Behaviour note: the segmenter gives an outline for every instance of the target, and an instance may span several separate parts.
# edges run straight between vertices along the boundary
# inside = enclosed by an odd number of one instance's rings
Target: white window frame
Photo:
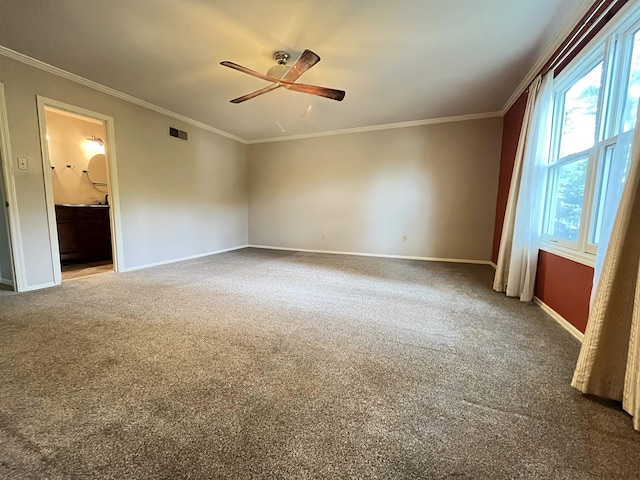
[[[544,250],[589,266],[594,266],[598,246],[590,242],[595,226],[599,197],[603,180],[604,158],[608,147],[616,144],[627,94],[627,84],[633,45],[633,36],[640,28],[640,4],[636,4],[620,12],[619,17],[601,31],[587,48],[572,61],[555,80],[554,91],[554,105],[550,152],[544,193],[543,232],[554,217],[550,215],[555,199],[549,192],[553,190],[550,185],[559,166],[570,163],[586,156],[588,161],[581,216],[577,241],[573,242],[565,239],[542,233],[539,248]],[[564,95],[576,82],[597,65],[603,61],[601,86],[597,109],[594,145],[588,149],[559,158],[564,109]]]

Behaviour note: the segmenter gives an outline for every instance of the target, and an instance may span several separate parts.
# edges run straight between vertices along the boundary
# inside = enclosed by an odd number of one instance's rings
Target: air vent
[[[188,138],[187,132],[176,129],[170,126],[169,131],[170,136],[171,136],[185,140],[189,139]]]

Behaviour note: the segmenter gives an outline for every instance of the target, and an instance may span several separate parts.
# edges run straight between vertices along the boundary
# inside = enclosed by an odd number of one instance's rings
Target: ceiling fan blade
[[[281,82],[282,86],[290,90],[311,94],[327,98],[338,101],[342,101],[346,95],[345,91],[333,89],[325,87],[293,83],[287,83]]]
[[[320,57],[316,54],[309,50],[305,50],[295,63],[291,67],[287,72],[282,78],[283,81],[291,82],[295,82],[301,75],[320,61]]]
[[[224,61],[219,64],[247,74],[267,81],[272,82],[277,82],[278,79],[268,76],[250,69],[234,63],[229,61]]]
[[[297,78],[314,65],[320,61],[320,56],[309,50],[305,50],[300,57],[281,79],[275,78],[250,69],[229,61],[224,61],[219,64],[227,67],[270,82],[270,86],[264,88],[238,98],[231,100],[232,103],[240,103],[280,87],[281,86],[290,90],[316,95],[338,101],[342,101],[346,95],[345,91],[312,85],[293,83]]]
[[[269,86],[258,90],[243,96],[230,100],[230,102],[235,104],[240,103],[258,96],[278,88],[282,85],[275,83]]]

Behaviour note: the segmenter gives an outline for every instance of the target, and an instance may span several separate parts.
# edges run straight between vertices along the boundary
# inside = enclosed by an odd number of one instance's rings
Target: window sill
[[[577,251],[554,243],[541,241],[539,245],[539,249],[558,256],[594,268],[596,255]]]

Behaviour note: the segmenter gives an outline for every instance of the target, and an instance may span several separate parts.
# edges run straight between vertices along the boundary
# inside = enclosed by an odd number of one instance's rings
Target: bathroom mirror
[[[104,154],[97,154],[90,159],[88,165],[88,170],[87,174],[90,181],[96,189],[102,192],[108,192],[107,173],[106,158]]]

